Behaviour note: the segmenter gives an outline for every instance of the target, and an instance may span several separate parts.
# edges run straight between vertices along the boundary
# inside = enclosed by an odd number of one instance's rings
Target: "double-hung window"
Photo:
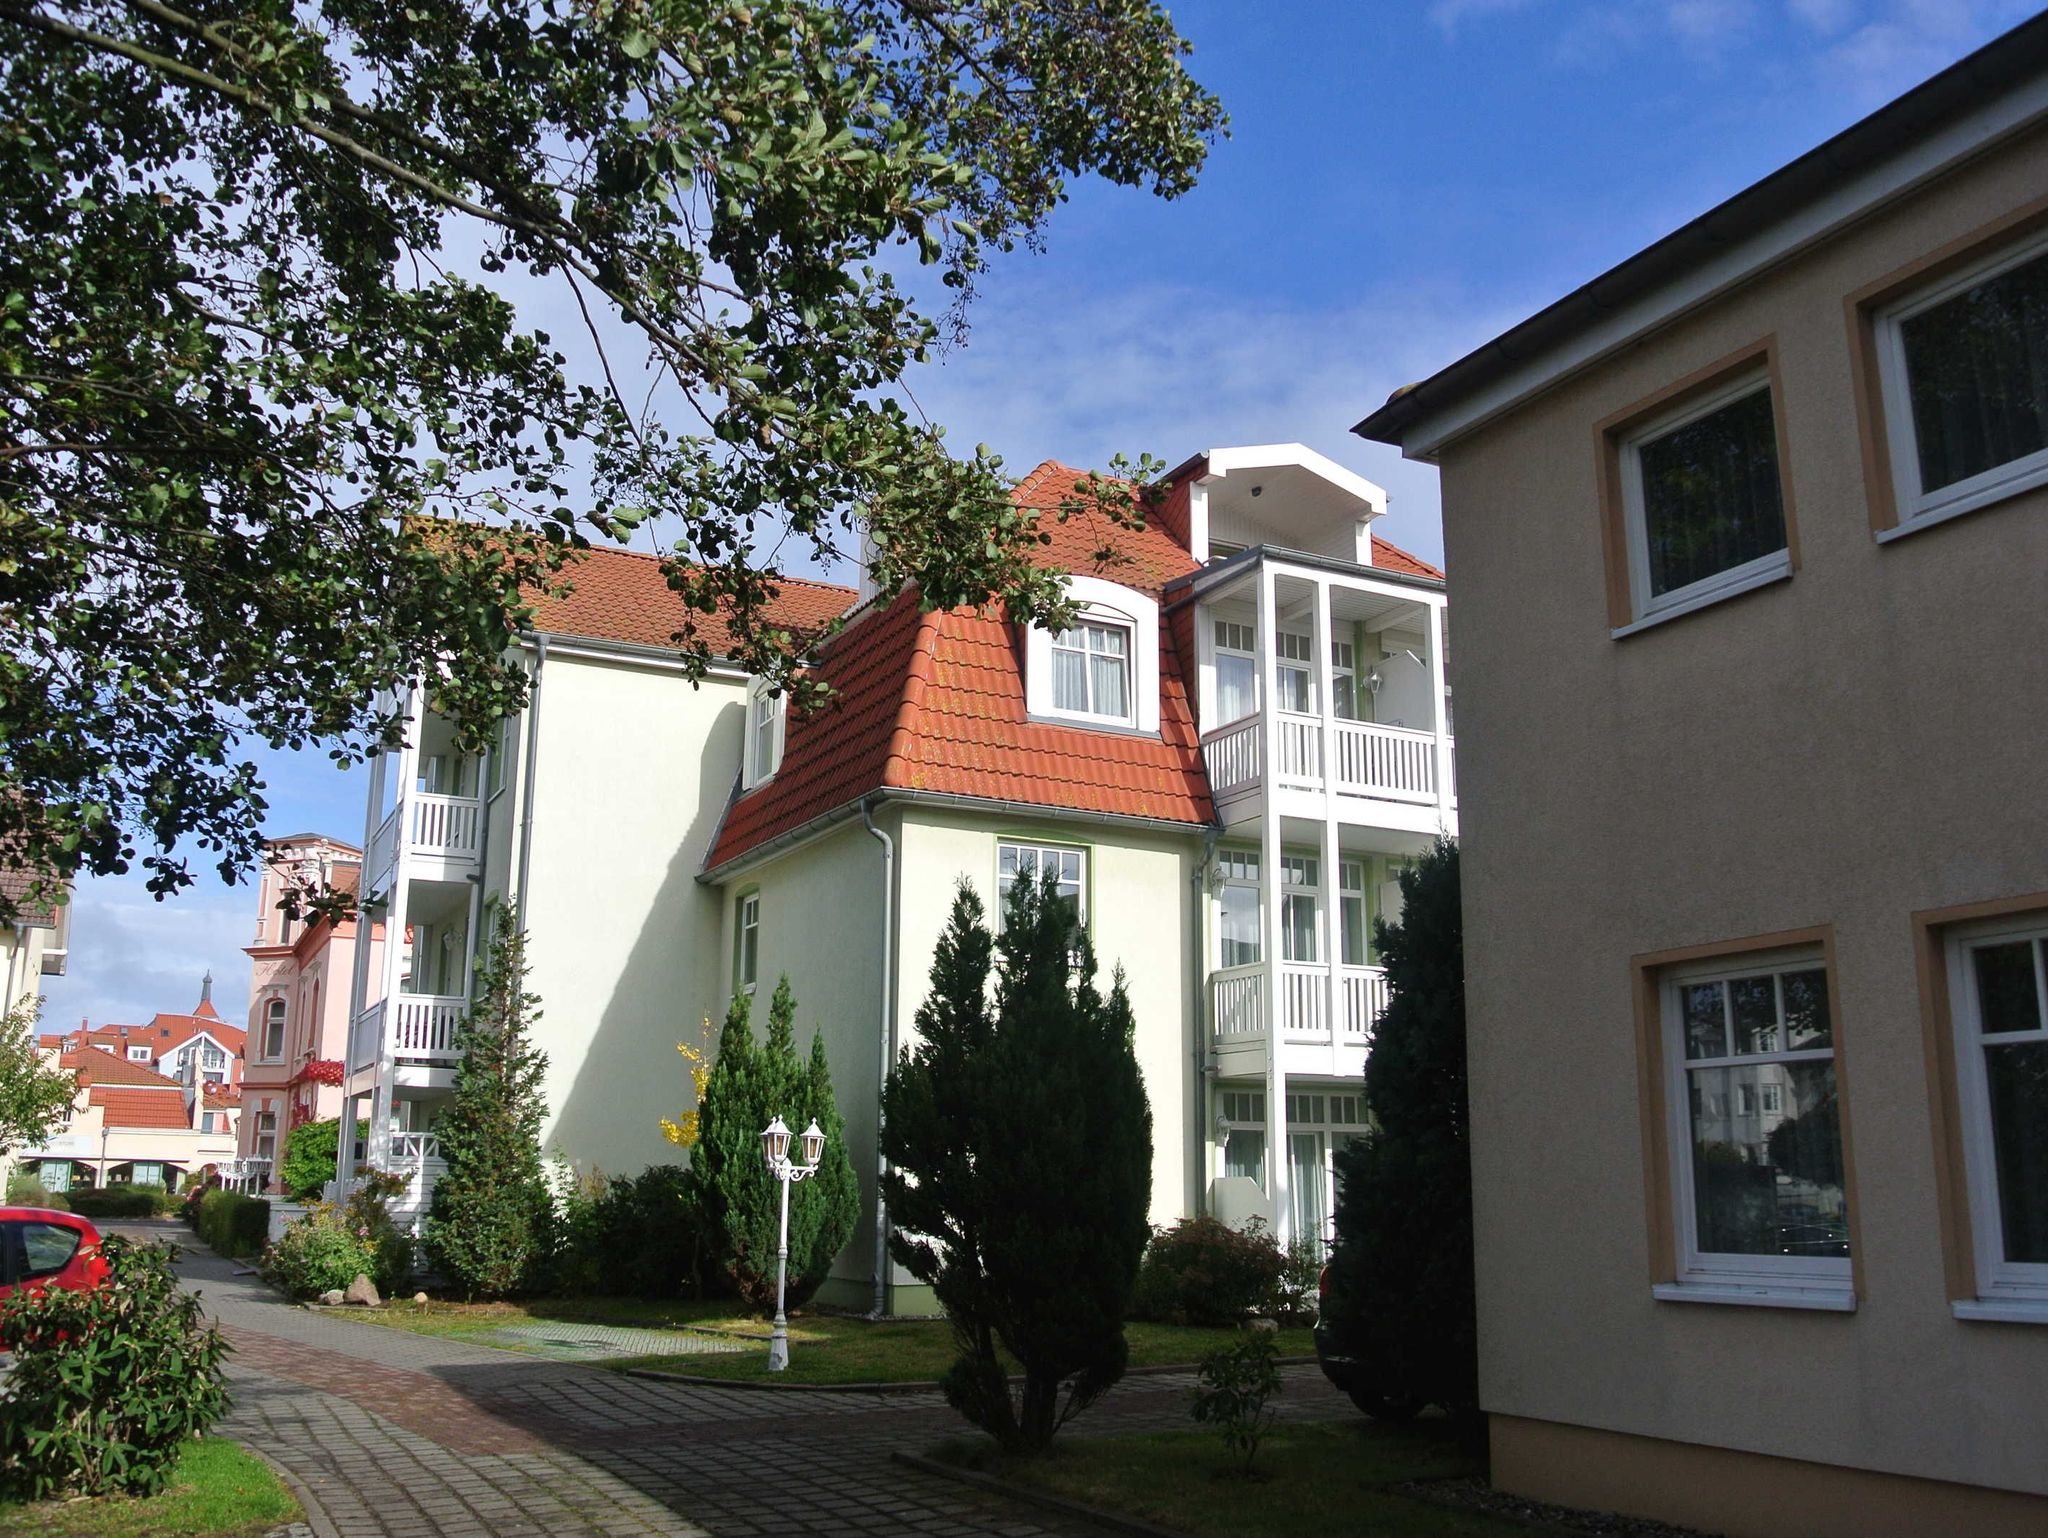
[[[266,1006],[262,1051],[263,1057],[268,1061],[277,1061],[283,1058],[287,1004],[282,998],[272,998]]]
[[[254,1143],[254,1157],[263,1160],[272,1160],[276,1152],[277,1113],[268,1101],[257,1113],[257,1133]]]
[[[1848,1204],[1828,973],[1819,953],[1786,952],[1714,962],[1670,971],[1659,979],[1672,1158],[1672,1208],[1678,1249],[1676,1286],[1658,1289],[1659,1297],[1707,1297],[1837,1308],[1853,1307]]]
[[[760,892],[752,892],[739,897],[736,908],[734,991],[751,995],[755,989],[757,980],[760,919]]]
[[[1957,933],[1947,951],[1965,1160],[1980,1301],[2018,1303],[2048,1321],[2048,916],[2038,915]]]
[[[1787,573],[1790,559],[1772,394],[1768,375],[1761,371],[1744,376],[1630,430],[1619,442],[1623,523],[1634,619],[1642,620],[1724,596]]]
[[[1257,689],[1255,633],[1252,625],[1218,619],[1213,627],[1216,706],[1215,724],[1222,725],[1247,717],[1257,709]]]
[[[1319,860],[1310,856],[1288,855],[1281,859],[1282,875],[1281,923],[1282,955],[1283,961],[1313,963],[1320,960],[1318,913],[1320,898]]]
[[[1219,879],[1217,887],[1218,915],[1219,967],[1226,968],[1255,964],[1261,960],[1261,917],[1260,854],[1257,850],[1219,849],[1217,856]]]
[[[997,890],[999,915],[1006,916],[1011,892],[1022,881],[1037,884],[1051,877],[1057,899],[1066,905],[1078,925],[1087,924],[1085,868],[1085,851],[1076,848],[1000,840],[998,846]]]
[[[1115,723],[1128,723],[1132,717],[1132,634],[1130,626],[1085,618],[1080,624],[1054,634],[1051,648],[1054,708],[1060,712]]]
[[[1901,528],[1938,520],[2048,481],[2048,235],[2038,235],[1900,300],[1875,316],[1886,423]]]

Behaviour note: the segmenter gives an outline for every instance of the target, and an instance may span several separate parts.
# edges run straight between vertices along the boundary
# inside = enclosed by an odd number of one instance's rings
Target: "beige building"
[[[0,1012],[10,1010],[24,998],[40,994],[43,975],[64,975],[68,962],[70,911],[68,903],[41,902],[18,907],[13,922],[0,924]],[[22,870],[0,867],[0,892],[20,906],[33,885],[32,877]]]
[[[1456,582],[1480,1368],[1497,1484],[1529,1496],[1638,1512],[1743,1536],[2048,1533],[2048,565],[2048,20],[2037,19],[1391,402],[1359,429],[1442,468],[1448,562]]]

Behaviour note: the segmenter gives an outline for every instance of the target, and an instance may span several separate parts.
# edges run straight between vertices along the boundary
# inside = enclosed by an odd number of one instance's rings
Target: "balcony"
[[[1338,966],[1335,1004],[1331,1001],[1330,968],[1324,964],[1284,962],[1279,967],[1280,1066],[1289,1073],[1359,1075],[1372,1029],[1387,1004],[1387,986],[1383,969],[1375,966]],[[1210,979],[1212,1036],[1220,1073],[1264,1073],[1269,1025],[1273,1013],[1267,1006],[1268,968],[1258,963],[1214,971]]]
[[[402,796],[374,833],[365,857],[366,892],[379,893],[387,891],[398,858],[401,826],[406,830],[405,853],[409,861],[423,862],[430,879],[447,879],[467,873],[479,855],[483,822],[482,802],[477,797],[415,792]]]
[[[1434,807],[1439,801],[1436,738],[1431,732],[1281,711],[1277,719],[1278,766],[1273,783],[1284,790],[1323,792],[1327,773],[1339,797]],[[1203,735],[1201,742],[1212,793],[1220,805],[1264,788],[1262,713],[1255,713]]]
[[[359,1013],[352,1024],[349,1063],[352,1074],[375,1070],[381,1056],[387,1019],[392,1024],[391,1053],[396,1063],[450,1068],[462,1055],[456,1043],[457,1031],[470,1003],[461,995],[425,995],[400,993],[394,1000],[380,1001]]]

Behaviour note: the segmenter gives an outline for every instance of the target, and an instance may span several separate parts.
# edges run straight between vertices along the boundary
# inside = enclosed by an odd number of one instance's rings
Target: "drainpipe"
[[[548,652],[548,635],[542,633],[535,636],[536,656],[530,684],[521,791],[520,843],[516,895],[519,924],[523,933],[527,924],[526,910],[533,818],[534,782],[536,772],[542,684],[542,676]]]
[[[1190,976],[1194,1017],[1193,1072],[1196,1148],[1204,1148],[1208,1136],[1206,1087],[1208,1072],[1206,1028],[1207,1014],[1204,995],[1206,882],[1223,829],[1221,822],[1213,822],[1206,829],[1201,860],[1190,880],[1194,890]],[[1197,1216],[1206,1215],[1206,1172],[1210,1162],[1198,1154],[1194,1209]]]
[[[892,838],[873,821],[871,798],[861,801],[862,818],[867,831],[881,843],[883,851],[882,874],[883,899],[881,904],[883,934],[880,1000],[881,1012],[877,1092],[876,1192],[874,1234],[875,1255],[872,1274],[872,1317],[880,1318],[886,1313],[887,1243],[889,1227],[883,1184],[890,1166],[882,1147],[883,1097],[896,1054],[896,1034],[893,1010],[894,877],[895,847]]]

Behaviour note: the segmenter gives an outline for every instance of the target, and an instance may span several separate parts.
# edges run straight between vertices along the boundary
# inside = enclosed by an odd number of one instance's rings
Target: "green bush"
[[[1243,1458],[1241,1473],[1250,1476],[1257,1449],[1277,1418],[1268,1401],[1283,1390],[1273,1334],[1266,1330],[1245,1332],[1238,1341],[1209,1352],[1201,1361],[1191,1412],[1197,1422],[1216,1426],[1228,1453]]]
[[[163,1487],[179,1454],[226,1410],[228,1398],[221,1366],[228,1348],[193,1296],[180,1291],[171,1266],[174,1245],[137,1245],[113,1235],[101,1247],[110,1273],[106,1285],[87,1291],[19,1291],[0,1305],[0,1344],[15,1354],[8,1395],[0,1401],[0,1479],[12,1493],[31,1501],[67,1493],[148,1495]]]
[[[70,1210],[70,1204],[65,1193],[50,1191],[43,1186],[38,1175],[28,1171],[17,1171],[9,1178],[4,1199],[7,1205],[35,1207],[61,1211]]]
[[[1212,1326],[1235,1324],[1274,1301],[1285,1273],[1285,1257],[1260,1219],[1255,1218],[1240,1232],[1210,1215],[1184,1219],[1154,1235],[1145,1253],[1133,1295],[1132,1317],[1164,1323]]]
[[[288,1133],[283,1156],[277,1168],[278,1182],[289,1198],[296,1202],[312,1201],[321,1197],[328,1183],[336,1177],[337,1169],[339,1118],[302,1123]],[[367,1135],[367,1123],[358,1120],[355,1133],[359,1141]]]
[[[673,1165],[652,1167],[636,1176],[607,1177],[597,1170],[583,1176],[563,1166],[555,1176],[557,1248],[550,1280],[551,1291],[572,1295],[629,1294],[653,1300],[703,1297],[710,1291],[704,1230],[687,1170]]]
[[[266,1200],[211,1187],[200,1197],[195,1225],[200,1239],[223,1258],[237,1258],[260,1254],[268,1240],[270,1203]]]
[[[163,1186],[152,1184],[115,1184],[99,1190],[81,1190],[74,1193],[70,1209],[89,1218],[113,1218],[154,1217],[174,1210],[175,1200]]]

